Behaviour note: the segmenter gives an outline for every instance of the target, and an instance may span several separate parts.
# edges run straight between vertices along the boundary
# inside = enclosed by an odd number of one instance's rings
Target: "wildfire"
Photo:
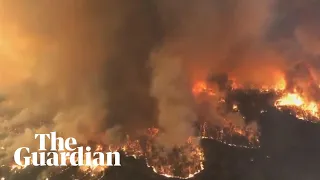
[[[200,82],[195,83],[195,84],[192,89],[193,94],[198,95],[204,93],[206,93],[208,95],[215,95],[214,91],[212,90],[214,89],[209,88],[207,84],[208,83],[206,83],[202,81]]]
[[[288,107],[294,110],[295,110],[296,116],[301,119],[304,119],[309,116],[319,119],[319,105],[314,101],[309,101],[305,99],[300,95],[297,93],[287,93],[275,102],[275,106],[280,109],[283,107]]]
[[[229,146],[238,147],[249,149],[259,148],[259,143],[260,145],[259,138],[259,133],[254,130],[250,128],[240,127],[238,127],[234,125],[230,122],[226,120],[225,121],[225,125],[222,127],[218,127],[212,128],[214,127],[209,127],[208,123],[204,123],[200,128],[201,136],[202,139],[211,139],[216,140],[220,142]],[[246,139],[247,143],[233,143],[231,138],[235,136],[240,137]],[[232,141],[228,141],[228,139],[230,140]]]
[[[298,84],[293,84],[294,91],[289,93],[287,87],[288,85],[285,78],[285,73],[275,72],[273,75],[275,76],[277,81],[276,80],[272,86],[272,84],[256,86],[256,85],[249,86],[245,86],[237,81],[237,79],[233,77],[229,78],[230,83],[231,91],[237,90],[256,89],[260,90],[261,93],[268,92],[274,92],[277,96],[280,95],[280,97],[274,101],[274,106],[281,110],[285,108],[290,109],[294,112],[297,118],[304,120],[312,118],[313,119],[320,119],[319,102],[312,100],[305,95],[306,92],[297,92],[296,89],[299,89],[299,82],[294,82]],[[204,81],[200,81],[195,83],[192,89],[194,96],[196,97],[200,94],[204,94],[208,96],[216,96],[215,91],[207,86],[209,85]],[[310,86],[317,82],[311,81],[315,78],[309,78],[307,85],[309,84],[308,88],[305,88],[305,91],[316,92],[320,92],[320,85]],[[231,109],[235,112],[239,111],[237,104],[233,104]],[[225,97],[217,97],[220,98],[220,103],[225,103]],[[318,88],[316,90],[311,88]]]
[[[169,152],[165,150],[160,146],[156,142],[156,138],[160,131],[156,128],[150,128],[147,133],[147,137],[149,137],[146,144],[147,144],[145,149],[144,156],[146,159],[147,165],[152,168],[155,173],[162,175],[166,177],[187,178],[193,177],[196,174],[203,170],[203,166],[204,156],[202,148],[196,143],[194,143],[197,138],[195,137],[189,137],[184,144],[185,145],[176,146],[173,150]]]
[[[289,93],[287,94],[276,101],[276,105],[279,106],[294,106],[299,107],[305,104],[303,99],[302,98],[299,94],[291,93]]]
[[[182,179],[187,179],[193,177],[204,169],[204,155],[203,150],[197,142],[201,139],[214,139],[224,143],[226,143],[225,138],[224,134],[232,135],[233,134],[245,137],[248,136],[248,130],[233,127],[228,129],[225,127],[223,131],[218,130],[214,133],[210,132],[209,127],[204,124],[199,130],[200,136],[189,137],[184,144],[179,145],[168,151],[157,143],[157,137],[161,132],[156,128],[149,128],[146,132],[147,139],[144,147],[139,140],[131,140],[128,135],[127,138],[122,144],[114,145],[109,145],[97,144],[93,150],[102,152],[107,151],[122,151],[126,156],[130,156],[138,159],[145,159],[147,166],[152,168],[152,170],[156,173],[166,177],[172,177]],[[87,165],[86,161],[82,163],[85,165],[79,167],[79,172],[95,177],[99,177],[105,173],[107,166],[101,166]],[[14,166],[10,167],[12,171],[21,170],[27,167],[25,166]],[[238,146],[234,144],[227,143],[230,146]],[[220,133],[220,136],[215,136],[216,133]],[[244,147],[243,145],[238,147]],[[89,164],[95,164],[93,163],[87,163]]]
[[[83,172],[88,172],[93,176],[94,176],[105,171],[108,167],[108,166],[91,165],[90,165],[83,165],[85,166],[81,166],[80,165],[79,170]],[[84,164],[86,164],[86,161],[84,161]],[[91,161],[89,164],[93,164]]]
[[[237,82],[239,81],[235,80],[237,79],[233,77],[230,78],[231,82],[231,87],[233,90],[237,89],[241,89],[245,87],[241,84]]]
[[[197,142],[200,139],[213,139],[230,146],[234,146],[244,148],[254,148],[259,147],[259,135],[257,131],[244,127],[240,127],[236,126],[226,119],[222,127],[211,127],[208,123],[204,123],[199,126],[199,136],[194,136],[187,139],[185,143],[174,147],[170,152],[157,143],[157,138],[162,132],[156,128],[149,128],[145,134],[146,139],[141,144],[141,139],[136,139],[132,140],[128,135],[123,143],[115,145],[108,145],[100,144],[96,145],[95,151],[121,151],[127,156],[133,157],[137,159],[145,159],[147,166],[151,168],[156,173],[168,177],[173,177],[181,179],[185,179],[193,177],[204,169],[204,155],[203,150]],[[320,118],[319,105],[316,101],[309,101],[300,93],[295,92],[291,93],[286,93],[286,87],[287,85],[285,80],[282,75],[274,86],[262,86],[258,88],[261,92],[272,91],[282,95],[274,102],[274,106],[280,109],[286,107],[292,109],[296,112],[297,117],[311,117]],[[204,81],[199,81],[194,84],[192,91],[195,97],[201,94],[212,97],[217,96],[216,90],[212,88]],[[108,166],[81,166],[79,168],[80,172],[94,176],[104,173]],[[240,84],[233,78],[230,85],[230,91],[243,88],[245,87]],[[232,137],[240,137],[247,140],[246,144],[240,144],[233,142]],[[13,165],[10,170],[14,171],[21,170],[26,168],[26,166],[19,166]],[[239,112],[239,106],[241,105],[236,103],[232,105],[232,110],[234,113]],[[227,103],[225,97],[217,97],[219,103]]]
[[[91,160],[92,162],[87,163],[87,162],[85,159],[83,163],[84,165],[79,167],[79,170],[86,173],[90,173],[92,177],[93,176],[96,176],[105,171],[108,167],[109,166],[105,166],[95,165],[95,163],[93,163],[93,159]],[[103,145],[98,144],[96,147],[95,152],[103,152],[104,148],[103,149]],[[86,164],[91,164],[89,165]]]
[[[277,76],[277,80],[274,84],[270,85],[263,85],[260,87],[261,91],[268,91],[266,92],[270,91],[279,92],[285,91],[285,90],[287,86],[287,85],[284,74],[282,73],[275,73],[276,78]]]
[[[241,146],[249,148],[254,147],[258,144],[259,144],[258,139],[258,133],[253,131],[253,130],[243,127],[239,127],[235,126],[234,125],[230,120],[226,119],[225,119],[221,128],[222,129],[218,129],[212,130],[215,132],[208,133],[210,128],[208,127],[207,123],[204,123],[201,128],[201,137],[207,139],[214,139],[229,145],[236,146]],[[200,81],[196,83],[195,83],[193,87],[193,93],[195,97],[196,99],[200,93],[209,96],[218,96],[217,94],[213,94],[214,90],[210,88],[208,88],[208,86],[205,81]],[[247,145],[234,144],[230,142],[227,142],[226,139],[230,139],[233,135],[237,135],[243,137],[249,141],[250,145],[246,146]],[[238,83],[237,82],[235,78],[232,78],[231,89],[233,90],[241,88],[242,88],[245,87]],[[226,101],[224,96],[220,96],[216,98],[218,104],[224,104],[227,102]],[[232,110],[234,113],[239,112],[239,108],[237,103],[236,105],[236,103],[232,105]],[[208,101],[213,101],[213,99],[208,99]]]
[[[287,84],[285,79],[284,76],[280,76],[278,81],[274,87],[272,88],[275,89],[277,91],[282,91],[286,89]]]

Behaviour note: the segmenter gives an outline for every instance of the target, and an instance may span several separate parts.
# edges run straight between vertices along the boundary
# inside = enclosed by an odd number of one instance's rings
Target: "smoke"
[[[319,53],[318,45],[317,2],[311,1],[289,3],[285,0],[243,0],[208,0],[198,1],[186,0],[182,2],[166,0],[160,1],[140,0],[134,3],[120,0],[94,1],[45,1],[33,0],[26,2],[18,0],[0,1],[0,85],[1,143],[8,150],[7,154],[23,141],[29,146],[36,145],[29,141],[33,132],[58,131],[64,135],[75,137],[80,142],[91,140],[106,142],[119,141],[119,132],[139,134],[140,129],[153,126],[157,123],[165,132],[158,141],[167,146],[185,141],[188,136],[193,134],[193,122],[198,119],[197,102],[192,96],[191,86],[195,81],[207,79],[210,74],[228,73],[229,77],[235,77],[239,83],[250,83],[267,86],[275,84],[279,78],[279,72],[283,72],[291,62],[287,57],[317,57]],[[290,30],[290,37],[277,32],[283,24],[296,16],[300,16]],[[213,118],[218,124],[222,120],[217,112],[210,112]],[[313,68],[313,77],[319,77],[317,70]],[[242,125],[237,116],[234,121],[236,125]]]
[[[319,52],[319,32],[320,24],[318,20],[320,16],[318,9],[320,6],[319,2],[310,0],[304,1],[292,1],[288,4],[286,0],[284,0],[279,2],[279,11],[283,12],[281,14],[282,18],[279,18],[278,23],[276,28],[280,30],[278,34],[280,34],[279,39],[286,43],[282,44],[282,48],[288,56],[288,61],[295,62],[299,62],[294,64],[294,68],[289,76],[291,75],[291,81],[294,81],[293,77],[297,79],[296,81],[304,82],[309,81],[315,83],[316,87],[315,88],[308,85],[303,85],[299,84],[305,93],[310,94],[317,99],[317,95],[313,93],[307,91],[318,91],[317,89],[319,82]],[[307,68],[307,70],[301,71],[303,68]],[[300,66],[304,67],[299,69],[299,65]],[[283,35],[283,33],[287,33],[287,35]],[[285,25],[288,28],[284,28]]]
[[[159,113],[158,117],[159,125],[166,130],[166,141],[178,143],[183,141],[187,136],[194,135],[192,124],[197,118],[195,107],[198,102],[191,98],[191,90],[190,85],[196,81],[200,81],[208,79],[210,74],[214,74],[227,73],[231,76],[236,77],[239,82],[244,83],[254,83],[258,85],[271,85],[278,81],[279,71],[284,68],[284,60],[267,40],[267,34],[275,14],[274,9],[275,1],[271,0],[256,1],[252,0],[246,1],[235,0],[219,1],[203,0],[205,1],[195,1],[187,0],[182,3],[173,1],[164,1],[158,2],[158,8],[164,28],[165,35],[161,46],[156,48],[152,54],[151,59],[153,67],[153,81],[151,90],[151,94],[157,98]],[[209,110],[206,114],[204,119],[209,119],[215,124],[223,124],[225,118],[230,118],[235,125],[246,126],[240,115],[230,114],[223,118],[217,109],[218,100],[209,104]]]
[[[192,88],[182,63],[183,61],[178,57],[171,56],[169,53],[160,51],[151,57],[151,61],[153,69],[153,80],[151,92],[152,95],[158,99],[158,123],[160,127],[164,129],[164,133],[159,138],[159,142],[167,147],[172,147],[184,143],[189,137],[195,135],[192,127],[197,118],[192,94],[190,90]]]
[[[319,82],[320,73],[319,69],[320,65],[319,63],[320,47],[320,34],[319,32],[320,28],[320,24],[318,20],[320,16],[320,13],[316,10],[320,7],[320,3],[316,1],[309,1],[302,3],[299,8],[296,7],[299,14],[298,21],[296,26],[294,30],[294,36],[296,41],[300,46],[302,50],[303,55],[300,61],[305,62],[307,65],[308,71],[305,75],[297,78],[303,79],[302,78],[309,80],[310,83],[304,86],[301,86],[304,94],[309,98],[319,102],[319,86],[320,80]]]
[[[0,90],[4,99],[1,103],[1,131],[6,133],[1,142],[2,146],[5,146],[7,156],[5,160],[12,157],[12,152],[17,148],[23,146],[38,148],[39,143],[34,138],[34,133],[38,132],[47,133],[51,131],[56,131],[68,137],[75,137],[81,144],[90,139],[97,140],[106,140],[99,139],[106,129],[105,123],[108,112],[106,104],[108,98],[106,93],[105,76],[105,70],[106,62],[113,50],[111,45],[113,37],[120,26],[122,15],[121,9],[115,10],[118,4],[111,1],[92,3],[82,1],[15,1],[0,1],[0,27]],[[108,8],[107,4],[112,6]]]
[[[308,54],[315,55],[319,55],[320,51],[319,50],[319,32],[320,24],[318,20],[317,19],[319,18],[320,14],[317,10],[320,6],[319,2],[315,1],[307,1],[304,3],[294,3],[292,6],[293,10],[294,8],[298,14],[298,17],[297,24],[294,30],[294,35],[297,41],[301,46],[303,51]],[[300,5],[300,7],[297,6]]]
[[[200,78],[205,80],[210,72],[217,73],[231,73],[241,68],[245,69],[247,75],[254,69],[263,69],[266,65],[282,68],[282,64],[281,58],[268,42],[266,36],[271,26],[275,13],[274,9],[275,1],[271,0],[255,1],[251,1],[228,0],[229,1],[204,1],[198,2],[185,0],[183,4],[165,1],[162,1],[159,6],[163,16],[164,26],[167,26],[167,36],[165,40],[178,55],[183,57],[184,61],[188,66],[189,72],[195,79]],[[242,72],[237,74],[237,79],[241,79]],[[261,72],[260,77],[266,80],[270,78],[264,77]],[[271,73],[271,70],[266,71]]]
[[[152,50],[159,42],[163,36],[162,25],[159,19],[159,15],[157,12],[156,4],[152,1],[148,0],[140,0],[136,2],[124,1],[122,4],[127,16],[123,19],[121,28],[117,31],[113,45],[115,51],[108,61],[106,68],[106,82],[108,98],[107,107],[108,105],[108,118],[109,126],[120,126],[121,132],[129,133],[131,137],[141,135],[141,130],[152,127],[156,125],[156,114],[155,99],[150,96],[151,74],[151,68],[149,65],[149,57]]]

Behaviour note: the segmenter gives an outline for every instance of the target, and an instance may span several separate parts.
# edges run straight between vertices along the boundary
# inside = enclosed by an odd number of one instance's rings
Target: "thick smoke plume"
[[[166,41],[176,53],[184,59],[184,63],[188,65],[190,74],[196,79],[206,79],[209,73],[223,73],[227,72],[235,76],[242,81],[259,81],[255,83],[269,82],[270,85],[272,83],[272,76],[276,68],[281,69],[283,63],[282,58],[276,51],[268,41],[266,36],[271,25],[275,12],[274,8],[276,4],[274,0],[252,1],[229,0],[227,1],[203,1],[199,2],[191,1],[185,1],[183,4],[176,2],[161,1],[160,6],[160,12],[162,12],[164,24],[168,24]],[[252,73],[256,74],[260,79],[252,79]],[[267,73],[272,75],[270,81],[270,75],[266,76]]]
[[[260,85],[272,85],[278,80],[277,75],[283,67],[284,60],[270,44],[266,41],[266,36],[274,15],[274,10],[275,2],[271,0],[255,1],[252,0],[248,1],[232,0],[222,1],[192,1],[187,0],[182,3],[174,1],[159,1],[158,5],[165,31],[165,35],[162,45],[154,51],[155,56],[151,56],[154,68],[152,92],[158,100],[158,104],[159,114],[158,119],[160,126],[167,130],[172,128],[172,135],[167,135],[173,142],[183,142],[183,138],[195,134],[191,127],[193,122],[198,119],[194,109],[196,102],[189,98],[192,89],[190,85],[197,81],[208,80],[210,74],[216,74],[227,73],[231,76],[236,77],[239,82],[244,83],[254,83]],[[223,117],[215,110],[217,105],[212,104],[204,119],[210,120],[215,124],[223,124],[226,117]],[[241,116],[235,115],[227,115],[235,124],[245,126]]]
[[[185,70],[183,65],[183,61],[179,57],[175,57],[166,52],[159,52],[153,55],[151,59],[153,68],[153,80],[151,92],[153,96],[157,98],[158,102],[158,114],[159,126],[163,128],[165,132],[159,139],[160,142],[168,147],[170,147],[184,143],[189,137],[194,135],[195,132],[192,132],[193,126],[197,119],[192,93],[190,90],[192,88]]]
[[[68,137],[75,137],[80,143],[84,143],[88,140],[107,140],[108,137],[104,137],[105,123],[108,111],[106,104],[108,99],[105,84],[105,71],[106,61],[112,51],[111,42],[116,31],[120,25],[121,12],[108,8],[108,14],[104,13],[106,9],[98,9],[102,4],[87,3],[86,1],[15,1],[0,1],[0,19],[1,25],[0,32],[0,64],[1,77],[0,88],[3,98],[1,105],[1,130],[3,134],[1,144],[6,147],[8,158],[12,157],[12,151],[21,146],[38,148],[38,141],[34,139],[34,133],[38,132],[47,133],[51,131],[57,131]],[[109,1],[114,6],[118,4]]]
[[[197,81],[209,79],[209,75],[228,73],[229,77],[236,78],[239,83],[249,83],[268,86],[276,83],[280,74],[286,71],[294,61],[307,61],[313,65],[318,65],[319,47],[318,1],[309,0],[305,1],[273,0],[234,0],[172,1],[140,0],[134,3],[125,0],[89,1],[80,0],[76,1],[44,1],[0,0],[0,55],[1,145],[6,147],[7,158],[11,157],[11,153],[19,146],[37,146],[36,141],[29,141],[35,132],[58,131],[66,136],[72,136],[84,143],[89,140],[101,141],[107,143],[117,138],[115,132],[140,134],[139,129],[158,125],[165,132],[158,142],[168,146],[185,141],[188,136],[194,134],[193,123],[198,120],[197,102],[192,96],[192,84]],[[215,122],[222,119],[210,110],[210,116],[219,118],[208,118]],[[313,79],[318,79],[318,72],[315,67],[312,72]],[[241,124],[237,116],[235,124]]]
[[[226,72],[231,78],[235,78],[238,83],[255,85],[262,87],[273,87],[285,75],[289,84],[294,79],[303,79],[307,82],[311,80],[319,84],[319,43],[319,10],[320,5],[318,1],[306,1],[270,0],[256,1],[252,0],[246,1],[238,0],[216,1],[196,1],[188,0],[183,2],[163,1],[157,3],[165,33],[161,47],[164,51],[156,49],[155,54],[160,51],[160,57],[155,58],[159,67],[153,70],[160,76],[154,76],[153,82],[159,82],[161,73],[163,76],[162,87],[160,83],[153,83],[152,92],[162,91],[157,97],[160,102],[173,96],[172,89],[176,89],[176,99],[184,96],[188,97],[190,89],[186,90],[178,83],[173,83],[181,76],[187,77],[189,85],[196,81],[210,79],[209,75],[218,75]],[[210,104],[205,119],[218,123],[225,118],[218,115],[218,111],[214,110],[215,104]],[[175,114],[159,105],[160,114],[159,119],[160,124],[165,124],[169,121],[175,125],[173,118],[163,118],[162,113]],[[193,109],[194,103],[187,101],[183,104],[174,102],[171,105],[177,108]],[[306,74],[295,71],[296,65],[302,62],[308,69]],[[244,125],[241,117],[229,118],[235,125]],[[181,75],[174,74],[170,76],[170,68],[176,68]],[[179,59],[179,67],[176,67],[176,59]],[[302,87],[306,91],[310,91],[310,87]],[[179,131],[194,133],[185,129]],[[185,125],[179,127],[186,128],[191,126]]]

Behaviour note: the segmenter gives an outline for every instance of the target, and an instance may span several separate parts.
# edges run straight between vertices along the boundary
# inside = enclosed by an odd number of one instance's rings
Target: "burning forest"
[[[318,104],[316,100],[312,99],[308,99],[308,92],[304,91],[298,91],[301,87],[295,85],[292,90],[288,89],[287,81],[283,77],[279,77],[279,84],[270,87],[264,86],[260,87],[247,87],[244,85],[236,83],[235,79],[230,79],[225,75],[221,75],[219,79],[223,79],[226,81],[219,81],[214,77],[210,77],[205,81],[200,81],[195,83],[191,90],[196,100],[198,101],[199,109],[198,115],[199,121],[193,125],[196,130],[194,135],[186,139],[185,143],[174,147],[169,151],[157,141],[162,132],[159,128],[148,128],[145,133],[135,140],[131,139],[128,135],[123,138],[120,143],[114,145],[100,144],[94,141],[88,142],[98,151],[103,152],[107,150],[122,152],[127,157],[131,157],[145,161],[146,165],[151,168],[154,172],[163,176],[184,179],[193,177],[204,169],[205,156],[202,148],[198,141],[205,139],[211,139],[231,147],[255,149],[260,148],[258,123],[257,121],[261,113],[266,113],[269,106],[276,107],[279,111],[286,110],[293,114],[299,119],[304,121],[307,120],[317,124],[318,118]],[[102,179],[107,171],[107,166],[102,167],[82,166],[75,177],[82,178],[90,177],[91,178]],[[70,168],[62,169],[47,169],[42,172],[48,179],[62,173]],[[7,168],[14,173],[18,173],[29,167],[13,166],[3,166],[3,169]],[[221,120],[220,124],[214,124],[212,120],[208,119],[210,111],[214,111],[214,115],[218,115]],[[315,81],[310,77],[310,83],[315,89],[311,90],[319,90],[318,86],[314,85]],[[246,122],[246,126],[242,126],[236,123],[235,118],[240,118],[240,122]]]
[[[274,137],[267,132],[280,127],[272,127],[268,124],[284,123],[282,131],[289,126],[287,122],[297,122],[298,126],[317,129],[320,118],[319,52],[317,10],[319,3],[310,0],[304,1],[294,0],[288,4],[287,0],[243,1],[239,0],[213,1],[174,1],[140,0],[136,3],[121,0],[91,1],[39,1],[25,2],[21,0],[0,1],[0,176],[1,180],[14,179],[50,180],[121,179],[133,178],[129,175],[140,171],[142,179],[233,179],[229,172],[222,176],[224,169],[212,169],[220,159],[226,166],[235,168],[235,164],[245,162],[244,164],[263,162],[269,167],[269,161],[280,162],[278,153],[283,149],[270,149],[273,143],[266,143],[267,139],[273,137],[272,141],[280,143],[282,134]],[[75,137],[81,145],[90,146],[93,152],[117,151],[121,153],[122,167],[95,166],[37,167],[14,165],[12,157],[16,148],[24,146],[36,151],[37,146],[32,140],[35,133],[47,133],[55,130],[62,137]],[[275,114],[281,114],[282,119],[274,118]],[[224,153],[229,153],[229,157],[222,157]],[[293,150],[299,148],[290,144]],[[290,154],[296,151],[285,150]],[[229,158],[238,159],[236,163]],[[308,134],[307,130],[300,134]]]

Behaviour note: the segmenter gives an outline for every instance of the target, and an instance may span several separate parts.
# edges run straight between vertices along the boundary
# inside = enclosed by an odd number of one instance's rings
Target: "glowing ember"
[[[236,111],[240,110],[238,109],[238,105],[234,104],[232,108],[234,112],[235,111]]]
[[[211,127],[206,123],[205,123],[200,127],[201,137],[203,139],[213,139],[228,145],[230,146],[251,149],[259,148],[259,143],[260,145],[259,138],[259,133],[254,130],[250,128],[246,128],[234,126],[231,122],[226,121],[224,127]],[[232,137],[235,137],[233,136],[241,137],[241,138],[246,140],[245,142],[241,143],[236,143],[236,144],[232,142]]]
[[[11,166],[11,171],[16,171],[25,169],[25,168],[29,166],[25,165],[22,165],[22,166],[14,164],[12,165]],[[24,164],[24,162],[21,163]]]
[[[93,175],[99,174],[105,171],[108,167],[109,166],[103,166],[95,165],[94,166],[92,162],[88,163],[93,165],[87,165],[81,166],[80,165],[79,170],[85,172],[89,172]],[[85,164],[86,164],[85,160],[84,163]]]

